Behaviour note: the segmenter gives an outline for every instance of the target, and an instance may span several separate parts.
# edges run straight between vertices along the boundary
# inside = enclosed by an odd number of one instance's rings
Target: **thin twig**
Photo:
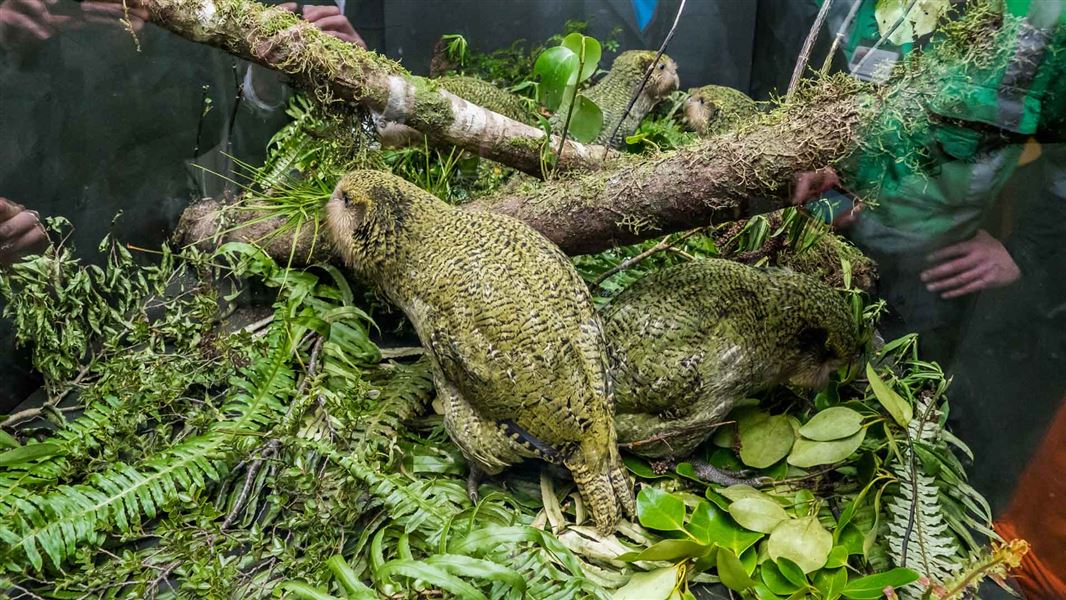
[[[835,36],[820,72],[823,76],[827,74],[836,52],[840,46],[846,34],[857,15],[858,10],[861,6],[864,0],[854,0],[849,12]]]
[[[873,55],[897,30],[906,20],[911,11],[917,3],[917,0],[910,0],[908,5],[894,24],[867,52],[851,72],[858,73],[862,71],[862,68]]]
[[[164,566],[160,574],[150,583],[148,588],[146,591],[146,595],[150,593],[155,597],[154,593],[161,583],[163,583],[170,575],[172,571],[183,563],[180,561],[173,561]]]
[[[8,427],[38,417],[48,409],[54,409],[58,403],[64,399],[71,391],[81,383],[90,370],[94,363],[91,359],[89,364],[85,365],[78,374],[67,386],[61,393],[54,397],[50,398],[39,407],[34,407],[25,409],[7,416],[1,424],[0,422],[0,428]],[[68,412],[82,408],[78,406],[73,407],[59,408],[59,412]]]
[[[625,120],[631,111],[637,100],[640,96],[675,33],[687,0],[681,0],[672,25],[658,51],[654,60],[648,68],[640,85],[633,95],[611,133],[606,139],[604,146],[603,160],[607,159],[608,152],[611,147],[611,142]]]
[[[623,261],[614,267],[603,273],[592,282],[593,287],[597,287],[608,278],[624,270],[629,268],[658,252],[666,250],[675,244],[685,240],[694,235],[703,231],[703,228],[688,231],[681,236],[670,242],[669,237],[665,238],[653,247],[646,250],[637,255]]]
[[[917,482],[917,461],[912,438],[909,431],[906,431],[910,463],[910,471],[909,475],[911,486],[911,502],[908,513],[908,520],[901,546],[901,566],[906,567],[909,542],[917,516],[918,491]],[[935,399],[930,399],[928,405],[922,415],[914,437],[920,441],[925,426],[928,422],[934,409]],[[922,532],[919,528],[919,538]],[[925,569],[928,570],[928,564]]]
[[[828,15],[829,10],[832,4],[832,0],[824,0],[815,20],[808,33],[794,68],[792,75],[786,94],[786,99],[790,98],[798,85],[801,78],[808,64],[813,47],[818,37]]]
[[[265,460],[269,460],[275,453],[280,443],[276,438],[267,443],[260,457],[253,461],[248,468],[243,486],[233,506],[220,526],[220,531],[225,531],[237,517],[243,509],[246,503],[252,487],[260,469]]]
[[[272,315],[261,320],[248,325],[241,330],[249,333],[254,333],[266,327],[271,324],[274,319],[274,315]]]

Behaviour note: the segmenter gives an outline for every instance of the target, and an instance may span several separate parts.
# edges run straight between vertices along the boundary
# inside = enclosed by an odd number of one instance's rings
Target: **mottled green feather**
[[[651,274],[626,289],[602,312],[615,385],[616,428],[620,442],[643,456],[680,458],[694,450],[738,401],[755,392],[785,382],[808,387],[823,386],[831,372],[854,357],[862,344],[847,302],[835,290],[808,276],[782,269],[762,270],[718,258],[685,263]]]
[[[633,134],[643,119],[659,101],[679,87],[676,63],[664,54],[660,59],[647,83],[641,92],[625,120],[612,138],[612,133],[624,114],[626,107],[638,89],[649,67],[657,56],[655,51],[634,50],[621,53],[615,59],[609,72],[599,81],[582,92],[603,111],[603,128],[594,143],[622,147],[626,137]],[[558,131],[562,130],[565,114],[558,113],[552,117],[553,130]]]
[[[685,126],[703,136],[710,136],[730,130],[743,120],[753,115],[758,111],[756,103],[744,93],[730,87],[713,85],[689,89],[689,97],[686,101],[683,109]]]
[[[622,511],[633,512],[633,495],[617,451],[602,329],[586,287],[566,257],[544,237],[517,220],[500,215],[457,210],[402,179],[380,172],[358,170],[343,177],[327,207],[327,224],[337,252],[357,273],[375,283],[410,318],[433,363],[435,384],[445,407],[445,423],[450,435],[473,463],[490,474],[525,458],[537,457],[568,467],[600,530],[611,530]]]
[[[465,76],[445,76],[434,80],[447,91],[468,101],[517,121],[528,124],[535,124],[535,119],[526,101],[519,96],[497,87],[491,83],[475,77]]]

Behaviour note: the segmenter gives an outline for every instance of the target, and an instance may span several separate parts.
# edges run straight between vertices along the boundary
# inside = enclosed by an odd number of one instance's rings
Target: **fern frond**
[[[214,423],[206,433],[186,439],[149,458],[136,467],[120,463],[105,471],[94,474],[83,484],[60,487],[44,495],[12,498],[17,509],[0,519],[0,561],[13,570],[21,569],[17,561],[25,559],[38,571],[43,569],[42,551],[58,569],[81,545],[101,541],[104,534],[115,530],[128,535],[146,517],[150,519],[174,505],[180,494],[203,489],[226,473],[247,443],[247,434],[256,432],[274,422],[283,413],[285,396],[293,387],[293,374],[287,362],[290,352],[289,331],[274,331],[272,335],[273,352],[231,381],[231,392],[220,413],[227,418]]]
[[[924,463],[912,454],[919,444],[934,446],[939,443],[942,426],[940,414],[933,405],[933,398],[923,398],[916,403],[915,417],[908,426],[909,447],[904,453],[902,462],[895,461],[888,467],[898,480],[898,487],[887,500],[888,517],[885,530],[885,538],[889,554],[896,566],[912,568],[925,575],[933,582],[943,582],[955,575],[964,557],[959,541],[946,518],[937,479],[924,471]],[[915,585],[902,588],[901,593],[902,598],[917,600],[921,593]]]

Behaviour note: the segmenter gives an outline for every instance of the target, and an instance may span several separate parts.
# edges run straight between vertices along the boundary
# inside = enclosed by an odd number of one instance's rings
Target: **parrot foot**
[[[724,486],[741,485],[748,485],[754,487],[760,487],[772,484],[774,479],[767,477],[757,477],[751,478],[747,477],[750,472],[746,471],[732,471],[721,469],[701,460],[689,460],[697,477],[704,481]]]
[[[479,494],[478,490],[479,484],[483,477],[484,473],[481,469],[471,462],[469,466],[468,474],[466,482],[466,488],[467,494],[473,504],[477,504],[479,500]]]

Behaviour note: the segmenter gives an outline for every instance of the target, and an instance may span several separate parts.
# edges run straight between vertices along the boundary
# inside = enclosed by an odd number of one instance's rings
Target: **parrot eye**
[[[351,203],[350,199],[347,193],[343,191],[341,195],[344,205],[346,208],[350,207]]]
[[[706,104],[705,103],[705,100],[702,98],[699,99],[699,104],[702,105]]]
[[[662,63],[658,65],[659,70],[664,70],[665,68],[665,64]]]

